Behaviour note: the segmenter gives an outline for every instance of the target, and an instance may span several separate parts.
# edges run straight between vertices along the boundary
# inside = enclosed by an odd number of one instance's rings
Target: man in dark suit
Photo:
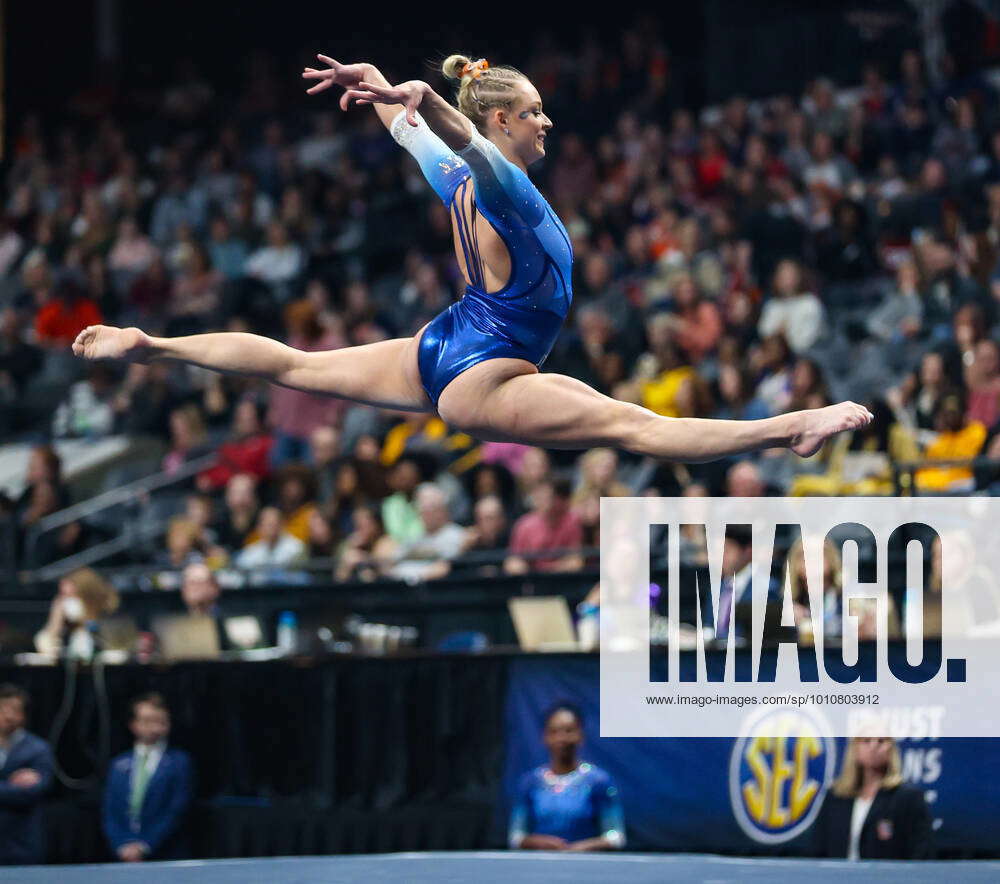
[[[715,620],[718,637],[726,637],[731,620],[735,638],[746,638],[750,623],[753,567],[752,562],[752,531],[749,525],[728,526],[724,542],[722,562],[722,578],[719,597],[719,614]],[[774,578],[768,577],[767,605],[781,603],[781,586]],[[702,590],[701,600],[705,610],[712,611],[712,601],[706,585]]]
[[[113,759],[105,787],[103,807],[103,827],[110,846],[121,861],[137,862],[149,859],[181,859],[187,854],[183,825],[183,821],[192,797],[192,764],[186,752],[166,746],[170,730],[170,713],[161,695],[147,692],[132,701],[129,727],[135,739],[135,748]]]
[[[52,783],[54,766],[50,746],[42,739],[24,729],[31,697],[25,690],[13,684],[1,684],[0,689],[0,864],[31,864],[44,862],[44,842],[40,804]]]

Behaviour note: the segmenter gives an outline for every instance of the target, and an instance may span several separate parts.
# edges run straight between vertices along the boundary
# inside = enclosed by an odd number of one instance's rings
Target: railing
[[[215,464],[218,456],[211,454],[182,465],[179,470],[169,475],[162,472],[125,484],[45,517],[30,530],[25,547],[26,554],[32,552],[40,536],[83,518],[87,518],[118,505],[133,505],[147,501],[150,493],[178,484]],[[165,529],[167,519],[152,520],[126,519],[121,534],[73,555],[20,575],[21,582],[42,583],[57,579],[77,567],[92,565],[135,546],[152,540]],[[988,468],[1000,470],[1000,458],[977,457],[969,459],[902,461],[892,463],[893,484],[897,496],[920,495],[915,479],[916,471],[926,468],[966,467],[974,470]],[[495,552],[478,552],[465,556],[453,563],[457,566],[500,564],[508,554],[505,549]],[[583,550],[521,555],[524,559],[551,558],[572,552],[589,557],[598,555],[599,550]],[[332,567],[331,561],[316,567],[308,565],[296,566],[295,571],[314,571]],[[151,570],[150,565],[136,566],[136,570],[148,576]],[[6,530],[0,522],[0,531],[11,537],[14,530]],[[0,548],[0,564],[5,559]]]
[[[532,570],[524,574],[507,574],[502,571],[503,561],[514,555],[504,548],[474,551],[450,560],[451,570],[444,580],[482,580],[494,577],[519,578],[529,582],[540,576],[579,573],[595,569],[600,550],[596,546],[573,549],[557,549],[515,554],[519,558],[531,562],[578,555],[584,562],[584,571],[569,572]],[[222,589],[237,589],[265,585],[323,586],[357,584],[360,578],[352,576],[345,580],[334,580],[333,573],[337,560],[333,558],[315,558],[285,566],[270,566],[245,569],[230,565],[217,569],[216,575]],[[102,569],[102,576],[111,581],[120,592],[139,592],[176,589],[180,587],[182,569],[156,564],[118,566]],[[86,563],[83,558],[90,549],[36,571],[22,573],[22,584],[45,584]],[[408,582],[387,574],[381,574],[374,581],[359,581],[368,586],[377,583],[405,584]],[[483,574],[470,570],[494,565],[499,568],[495,573]],[[57,573],[48,573],[50,568],[57,569]]]
[[[173,473],[159,472],[125,484],[46,516],[30,528],[25,541],[24,555],[29,561],[41,536],[79,520],[89,518],[116,506],[143,507],[149,503],[149,495],[185,481],[217,464],[217,454],[213,453],[184,463]],[[124,521],[124,530],[120,535],[30,572],[23,573],[20,578],[27,582],[43,582],[55,579],[79,567],[95,564],[140,542],[151,540],[164,530],[167,519],[141,521],[129,519]]]

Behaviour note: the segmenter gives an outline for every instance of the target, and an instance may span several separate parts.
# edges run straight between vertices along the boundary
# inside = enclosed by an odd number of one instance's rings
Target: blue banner
[[[536,656],[512,660],[506,710],[507,754],[503,781],[508,807],[520,774],[549,760],[541,738],[543,714],[557,701],[571,701],[581,710],[586,741],[581,757],[607,770],[618,786],[624,807],[629,849],[774,852],[808,855],[811,845],[810,827],[825,795],[823,784],[839,772],[845,740],[820,741],[806,750],[789,746],[781,763],[760,754],[751,742],[731,739],[599,738],[599,662],[596,656]],[[899,741],[905,780],[924,788],[934,824],[937,848],[947,850],[998,850],[1000,846],[1000,739],[937,739],[930,727],[924,739]]]

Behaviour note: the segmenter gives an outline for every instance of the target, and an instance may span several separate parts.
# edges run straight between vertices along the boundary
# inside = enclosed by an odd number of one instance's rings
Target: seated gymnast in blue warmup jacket
[[[538,371],[556,338],[571,301],[572,248],[563,225],[527,175],[527,167],[545,155],[545,137],[552,126],[535,86],[517,70],[451,55],[443,65],[445,75],[460,82],[457,109],[419,80],[392,86],[372,64],[345,65],[320,54],[327,69],[306,68],[301,76],[318,82],[306,91],[314,95],[336,84],[346,89],[339,104],[346,111],[351,103],[371,104],[399,143],[416,157],[425,175],[451,213],[457,260],[468,284],[463,298],[412,336],[327,352],[302,352],[265,337],[241,333],[215,333],[173,338],[155,338],[135,328],[88,327],[73,344],[74,353],[86,358],[169,359],[220,371],[259,377],[292,388],[395,409],[437,412],[448,424],[485,440],[514,441],[554,448],[614,447],[670,461],[701,462],[766,447],[786,446],[804,457],[813,454],[831,434],[866,425],[872,417],[865,407],[849,402],[747,422],[664,417],[632,403],[617,401],[572,378]]]

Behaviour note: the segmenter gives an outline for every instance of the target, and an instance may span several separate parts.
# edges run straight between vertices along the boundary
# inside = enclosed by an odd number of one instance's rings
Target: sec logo
[[[757,843],[776,844],[793,839],[811,825],[820,809],[826,789],[833,776],[835,760],[835,745],[825,719],[818,713],[806,708],[777,707],[757,710],[745,721],[732,752],[729,777],[730,798],[736,820],[744,832]]]

